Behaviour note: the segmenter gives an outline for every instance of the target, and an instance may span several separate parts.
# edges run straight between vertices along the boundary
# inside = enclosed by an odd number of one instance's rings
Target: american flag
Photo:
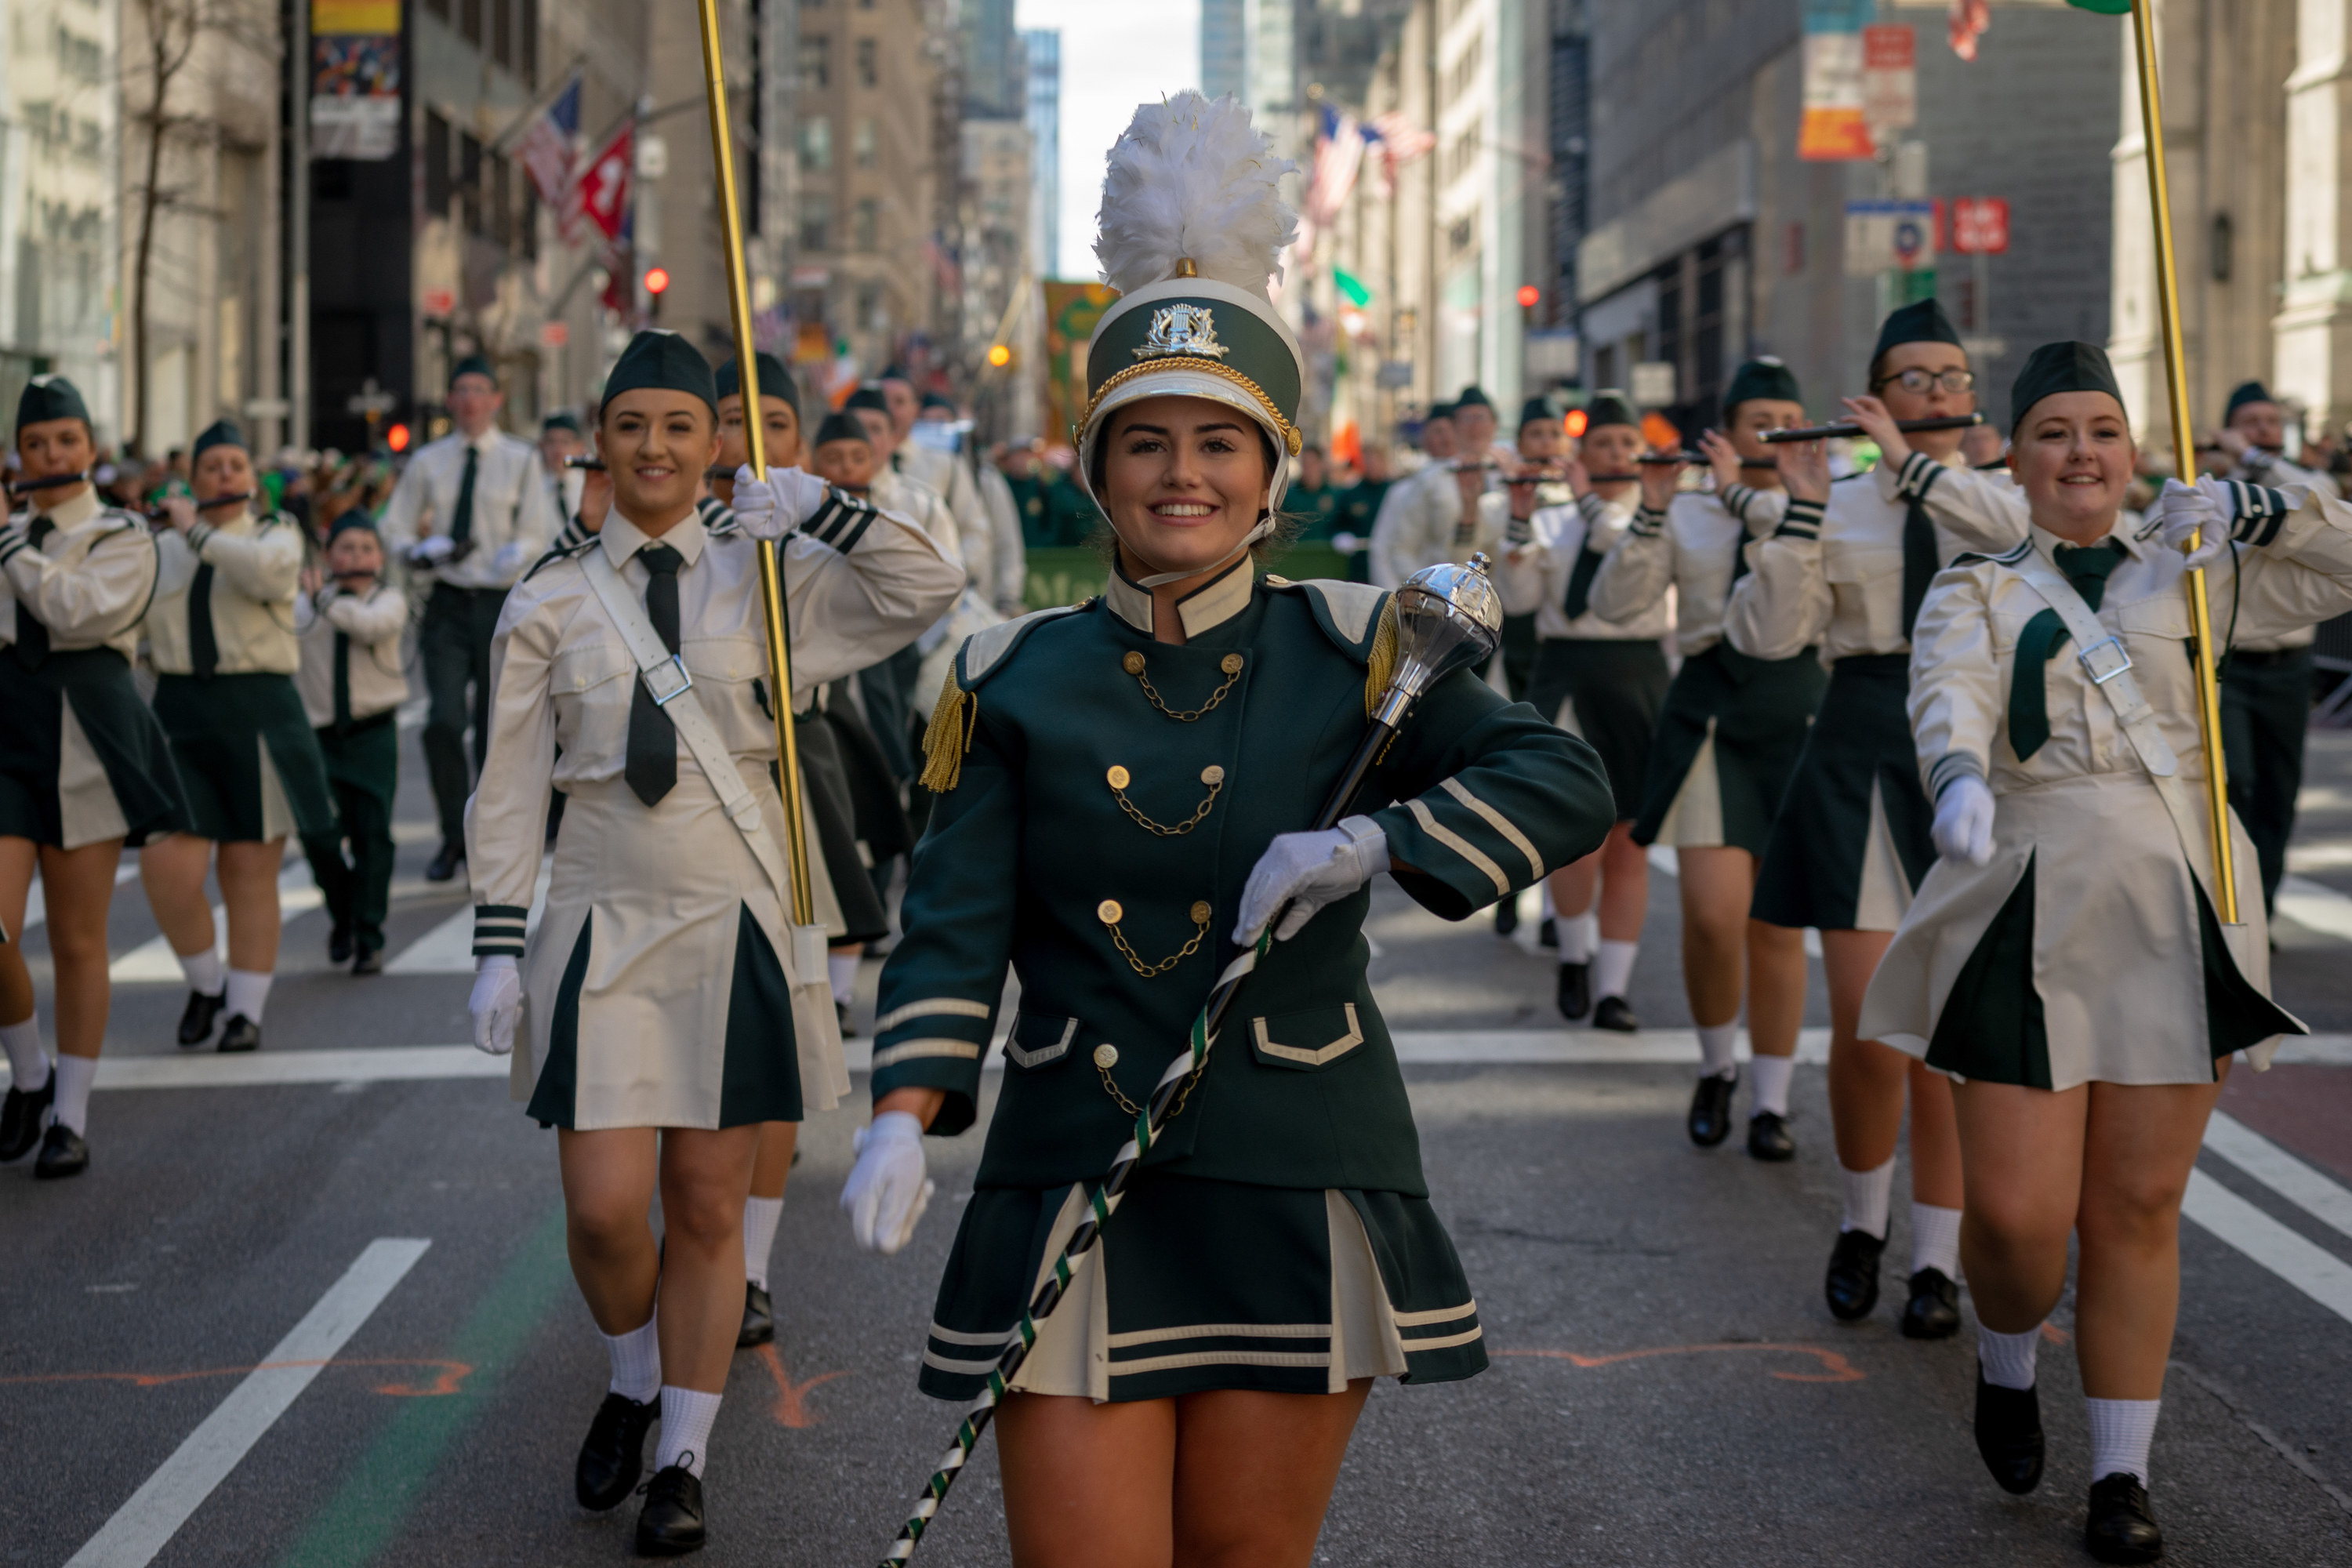
[[[578,74],[529,123],[516,145],[518,152],[543,205],[561,210],[573,176],[582,85]]]
[[[1385,188],[1393,193],[1397,170],[1428,153],[1437,143],[1435,133],[1417,127],[1400,110],[1391,110],[1375,117],[1370,122],[1367,136],[1382,142]]]
[[[1972,61],[1977,58],[1978,39],[1989,27],[1989,0],[1951,0],[1948,19],[1948,38],[1954,53],[1965,61]]]
[[[1299,234],[1292,251],[1295,263],[1303,266],[1311,262],[1318,234],[1331,226],[1353,185],[1360,167],[1367,138],[1373,134],[1350,115],[1328,104],[1323,105],[1309,178],[1300,216]]]

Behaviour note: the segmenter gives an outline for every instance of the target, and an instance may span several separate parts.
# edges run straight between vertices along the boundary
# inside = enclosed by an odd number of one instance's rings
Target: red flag
[[[634,154],[635,121],[625,121],[608,142],[588,159],[572,187],[571,199],[565,209],[562,229],[567,241],[573,237],[582,216],[592,221],[608,240],[616,237],[628,205]]]
[[[1957,56],[1966,61],[1973,61],[1977,58],[1978,39],[1989,27],[1989,0],[1951,0],[1948,19],[1948,37],[1951,47]]]

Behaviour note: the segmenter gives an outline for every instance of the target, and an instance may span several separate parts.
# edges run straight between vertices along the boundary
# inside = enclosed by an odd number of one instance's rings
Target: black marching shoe
[[[1538,929],[1538,944],[1540,948],[1556,951],[1558,947],[1557,922],[1555,918],[1548,916],[1541,921]]]
[[[2084,1547],[2094,1558],[2105,1563],[2140,1564],[2160,1562],[2164,1556],[2161,1531],[2154,1520],[2147,1490],[2131,1472],[2120,1471],[2095,1481],[2091,1489],[2084,1534]]]
[[[216,1050],[224,1054],[245,1053],[257,1050],[261,1041],[260,1026],[242,1014],[231,1016],[223,1028]]]
[[[328,942],[328,952],[331,963],[339,964],[351,961],[353,952],[353,939],[349,927],[336,925],[331,931]]]
[[[1960,1327],[1958,1284],[1938,1269],[1928,1267],[1913,1274],[1908,1282],[1908,1298],[1900,1324],[1904,1337],[1920,1340],[1938,1340],[1951,1337]]]
[[[26,1091],[11,1086],[0,1105],[0,1163],[10,1163],[21,1158],[40,1142],[46,1119],[54,1102],[58,1074],[53,1064],[47,1079],[40,1089]]]
[[[1564,1018],[1572,1021],[1582,1019],[1591,1009],[1589,963],[1562,962],[1557,967],[1556,999],[1559,1011]]]
[[[649,1557],[680,1556],[700,1550],[706,1542],[703,1490],[700,1479],[682,1462],[656,1472],[646,1486],[645,1501],[636,1524],[635,1549],[638,1555]]]
[[[1840,1232],[1824,1278],[1825,1295],[1830,1310],[1840,1321],[1854,1321],[1865,1317],[1874,1310],[1879,1298],[1881,1261],[1885,1241],[1856,1228]]]
[[[1755,1113],[1751,1118],[1748,1136],[1748,1152],[1753,1159],[1769,1163],[1782,1163],[1794,1159],[1797,1146],[1788,1130],[1787,1117],[1769,1110]]]
[[[1609,995],[1600,998],[1593,1010],[1591,1027],[1599,1029],[1629,1034],[1639,1032],[1641,1026],[1637,1016],[1622,996]]]
[[[737,1342],[737,1349],[749,1348],[772,1342],[775,1336],[772,1294],[762,1286],[747,1280],[745,1307]]]
[[[851,1010],[847,1004],[837,999],[835,1003],[838,1031],[841,1037],[845,1039],[858,1037],[852,1018]]]
[[[1980,1361],[1978,1367],[1974,1426],[1976,1445],[1990,1473],[2005,1492],[2021,1495],[2035,1489],[2042,1476],[2045,1447],[2036,1389],[2013,1390],[1990,1384],[1984,1379]],[[2092,1512],[2093,1531],[2100,1518],[2098,1488],[2094,1486]],[[2151,1557],[2108,1559],[2112,1561],[2146,1562]]]
[[[1728,1134],[1730,1106],[1738,1078],[1704,1073],[1696,1083],[1686,1119],[1686,1130],[1693,1143],[1710,1149],[1721,1143]]]
[[[362,949],[358,951],[352,961],[351,972],[355,976],[373,975],[381,973],[383,966],[381,951],[374,949]]]
[[[425,879],[432,882],[446,882],[453,879],[466,858],[463,843],[446,839],[425,869]]]
[[[85,1138],[59,1122],[52,1122],[46,1131],[35,1168],[36,1179],[58,1179],[76,1176],[87,1171],[89,1158],[89,1145]]]
[[[1494,930],[1496,936],[1507,937],[1514,934],[1519,923],[1517,896],[1507,896],[1494,905]]]
[[[582,1507],[600,1512],[615,1507],[635,1490],[643,1468],[643,1442],[659,1413],[659,1399],[640,1403],[609,1390],[594,1416],[575,1464],[575,1491]]]
[[[226,990],[215,994],[192,991],[177,1029],[177,1043],[183,1047],[192,1047],[202,1044],[211,1037],[216,1017],[226,1004]]]

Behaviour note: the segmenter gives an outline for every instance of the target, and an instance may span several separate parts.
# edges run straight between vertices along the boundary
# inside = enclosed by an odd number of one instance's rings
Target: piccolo
[[[1765,432],[1761,438],[1769,445],[1854,437],[1864,434],[1863,426],[1855,423],[1843,422],[1818,426]],[[1969,428],[1985,423],[1981,413],[1896,422],[1897,429],[1907,434]]]
[[[43,489],[79,483],[89,479],[91,476],[88,470],[47,476],[27,479],[10,479],[6,485],[11,495],[22,495]]]
[[[589,456],[571,456],[563,458],[563,467],[569,469],[590,471],[606,471],[606,464],[599,458]]]

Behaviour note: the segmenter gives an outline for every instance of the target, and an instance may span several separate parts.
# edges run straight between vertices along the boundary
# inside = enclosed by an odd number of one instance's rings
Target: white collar
[[[699,510],[690,511],[685,519],[656,539],[647,535],[616,510],[610,511],[597,539],[607,559],[617,572],[634,555],[652,543],[666,544],[677,550],[689,567],[698,563],[707,540],[707,532]]]
[[[1213,580],[1188,593],[1176,602],[1177,613],[1189,640],[1236,616],[1248,605],[1255,584],[1254,563],[1246,553]],[[1106,605],[1119,619],[1147,637],[1154,633],[1155,595],[1129,581],[1115,560],[1105,592]]]
[[[41,511],[57,529],[63,530],[70,529],[90,521],[104,510],[93,485],[82,489],[70,498]]]

